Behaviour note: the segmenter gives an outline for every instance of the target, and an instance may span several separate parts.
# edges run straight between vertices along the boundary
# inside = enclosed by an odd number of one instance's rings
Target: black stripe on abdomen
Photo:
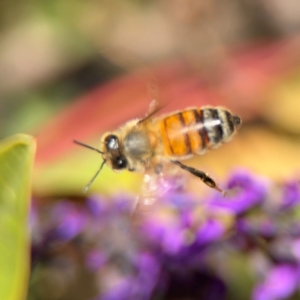
[[[187,131],[188,130],[182,130],[181,134],[184,135],[184,139],[186,148],[188,153],[186,154],[191,154],[192,152],[191,145]],[[182,129],[186,128],[187,126],[184,119],[182,112],[178,112],[178,116],[182,126]]]
[[[210,112],[212,122],[213,121],[218,121],[218,123],[216,123],[213,125],[212,125],[210,129],[212,133],[211,136],[211,142],[212,140],[213,144],[217,144],[223,140],[223,130],[220,117],[217,109],[208,109]]]
[[[202,149],[206,149],[209,142],[209,138],[207,133],[205,129],[203,119],[204,121],[203,111],[202,109],[196,110],[198,109],[194,109],[193,112],[195,117],[196,123],[196,124],[200,124],[202,126],[199,126],[198,133],[200,137],[202,144]]]

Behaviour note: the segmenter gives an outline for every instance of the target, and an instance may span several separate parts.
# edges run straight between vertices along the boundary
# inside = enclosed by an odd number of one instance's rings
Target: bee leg
[[[214,180],[205,173],[201,171],[183,164],[181,162],[174,160],[171,162],[178,166],[184,170],[189,172],[193,175],[199,178],[208,186],[222,193],[224,197],[226,195],[226,191],[222,190],[217,184]]]
[[[159,163],[155,165],[154,168],[155,173],[158,175],[162,174],[163,170],[163,165],[160,163]]]

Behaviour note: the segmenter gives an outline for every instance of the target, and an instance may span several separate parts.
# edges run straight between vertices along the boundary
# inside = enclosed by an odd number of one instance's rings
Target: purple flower
[[[184,241],[183,230],[180,223],[177,222],[173,219],[167,219],[151,218],[150,220],[146,220],[143,224],[142,230],[144,235],[145,234],[151,243],[156,245],[156,247],[159,247],[160,251],[171,254],[176,254],[181,250],[184,245]]]
[[[106,199],[97,195],[89,196],[83,204],[65,200],[42,207],[36,206],[32,220],[33,232],[32,249],[34,254],[33,265],[43,268],[63,268],[62,257],[69,257],[69,264],[74,264],[72,276],[77,277],[78,285],[82,284],[80,272],[91,276],[88,289],[85,285],[79,290],[90,292],[84,295],[73,292],[71,297],[65,294],[64,299],[138,300],[159,299],[186,299],[221,300],[229,298],[234,286],[246,284],[243,272],[251,275],[254,285],[252,296],[253,300],[276,299],[286,299],[294,295],[300,282],[300,222],[297,216],[300,188],[295,182],[279,186],[245,171],[237,171],[228,180],[228,195],[224,197],[214,191],[204,198],[192,195],[185,189],[185,179],[178,177],[170,178],[146,176],[144,180],[143,196],[139,198],[141,203],[145,200],[146,206],[138,205],[134,212],[136,197],[120,195]],[[237,258],[241,259],[244,270],[240,272],[235,271]],[[249,291],[252,281],[242,290]],[[241,276],[233,277],[234,273],[241,273]],[[247,299],[251,298],[251,293],[247,294]],[[77,288],[76,284],[68,290]]]
[[[299,266],[285,264],[281,265],[278,265],[272,268],[266,275],[264,279],[255,289],[253,293],[253,300],[277,300],[286,299],[291,296],[295,292],[299,285],[300,281],[300,273]]]
[[[225,228],[221,222],[217,220],[208,219],[202,226],[201,226],[197,232],[196,237],[196,243],[199,245],[208,245],[213,242],[219,240],[223,236],[225,232]]]
[[[89,270],[94,271],[98,270],[100,268],[107,262],[107,258],[105,254],[103,253],[98,249],[94,249],[87,253],[86,258],[86,265]]]
[[[122,274],[115,268],[111,265],[99,279],[99,283],[103,291],[102,296],[98,299],[105,300],[117,300],[122,299],[126,300],[133,299],[150,299],[152,292],[157,280],[160,271],[157,259],[149,253],[141,252],[134,257],[132,264],[133,269],[129,268]]]
[[[275,237],[278,233],[277,223],[276,225],[272,220],[268,219],[264,220],[254,220],[243,218],[242,219],[238,219],[236,222],[236,228],[238,233],[250,237],[254,237],[267,239],[271,239]]]
[[[88,197],[86,201],[86,208],[89,214],[93,217],[97,218],[103,216],[108,208],[107,207],[107,203],[105,203],[105,199],[97,195],[92,195]]]
[[[280,209],[283,210],[288,209],[300,204],[300,189],[299,182],[292,181],[294,182],[290,182],[286,183],[283,187],[282,196],[282,203]]]
[[[77,207],[71,203],[62,201],[55,206],[52,211],[52,219],[55,219],[56,222],[55,227],[55,233],[56,237],[61,239],[68,240],[73,238],[81,232],[86,224],[87,216]]]
[[[217,194],[210,200],[208,205],[214,208],[221,208],[229,211],[235,214],[239,214],[243,213],[252,208],[263,203],[266,198],[267,193],[268,189],[268,185],[265,180],[260,178],[256,178],[245,171],[238,171],[232,176],[227,185],[229,190],[228,196],[224,197],[221,195]]]

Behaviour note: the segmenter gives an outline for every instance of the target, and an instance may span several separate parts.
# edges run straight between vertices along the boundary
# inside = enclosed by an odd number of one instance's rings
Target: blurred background
[[[210,0],[151,0],[53,0],[15,1],[1,0],[0,5],[0,132],[1,138],[20,132],[32,134],[37,137],[37,153],[33,179],[33,199],[39,204],[67,197],[78,200],[84,200],[83,188],[99,168],[102,160],[98,154],[73,144],[73,138],[98,148],[101,135],[106,131],[114,129],[130,119],[144,116],[153,97],[166,106],[158,114],[179,110],[190,106],[217,105],[225,106],[242,117],[243,124],[233,141],[201,157],[196,157],[187,163],[210,174],[222,185],[229,173],[235,168],[246,168],[255,174],[263,175],[277,182],[299,177],[300,123],[300,6],[299,0]],[[123,192],[137,196],[141,189],[142,175],[125,172],[118,175],[105,166],[102,172],[91,187],[89,193],[97,192],[109,196]],[[54,283],[38,286],[30,299],[72,299],[60,292],[58,278]],[[197,194],[206,194],[210,189],[195,180],[191,180],[190,189]],[[32,278],[38,283],[48,276],[53,278],[60,275],[43,272]],[[88,286],[89,278],[82,273],[80,279]]]
[[[300,123],[298,115],[300,107],[299,97],[300,63],[300,5],[298,0],[233,0],[227,1],[169,0],[149,1],[145,0],[83,1],[3,1],[0,5],[0,58],[1,138],[17,132],[31,133],[37,137],[38,149],[34,180],[34,194],[42,196],[80,193],[101,162],[99,155],[73,145],[72,140],[77,139],[97,147],[102,133],[115,128],[127,120],[145,115],[151,99],[155,98],[162,103],[168,103],[161,113],[192,106],[213,105],[223,105],[242,116],[244,124],[233,142],[194,160],[192,164],[221,179],[234,167],[246,167],[256,172],[279,179],[297,174],[300,163],[298,156]],[[138,191],[140,177],[133,174],[116,174],[105,168],[91,189],[109,193],[118,190]],[[115,183],[113,188],[107,183],[111,181]]]

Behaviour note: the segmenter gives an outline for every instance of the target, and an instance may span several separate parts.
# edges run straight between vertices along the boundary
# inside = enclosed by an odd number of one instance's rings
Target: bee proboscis
[[[151,109],[145,118],[131,120],[115,131],[105,133],[101,139],[100,149],[95,148],[75,140],[74,142],[82,146],[89,148],[98,152],[102,155],[103,161],[99,169],[87,186],[86,191],[106,164],[114,170],[119,171],[126,169],[133,172],[144,172],[151,169],[158,174],[163,173],[163,166],[165,162],[170,162],[184,170],[201,179],[206,185],[219,191],[225,193],[209,175],[199,170],[183,164],[181,161],[192,157],[196,155],[203,155],[210,149],[216,148],[225,142],[229,141],[236,132],[241,123],[241,118],[224,107],[218,107],[205,106],[200,108],[194,107],[153,118],[156,109]]]

